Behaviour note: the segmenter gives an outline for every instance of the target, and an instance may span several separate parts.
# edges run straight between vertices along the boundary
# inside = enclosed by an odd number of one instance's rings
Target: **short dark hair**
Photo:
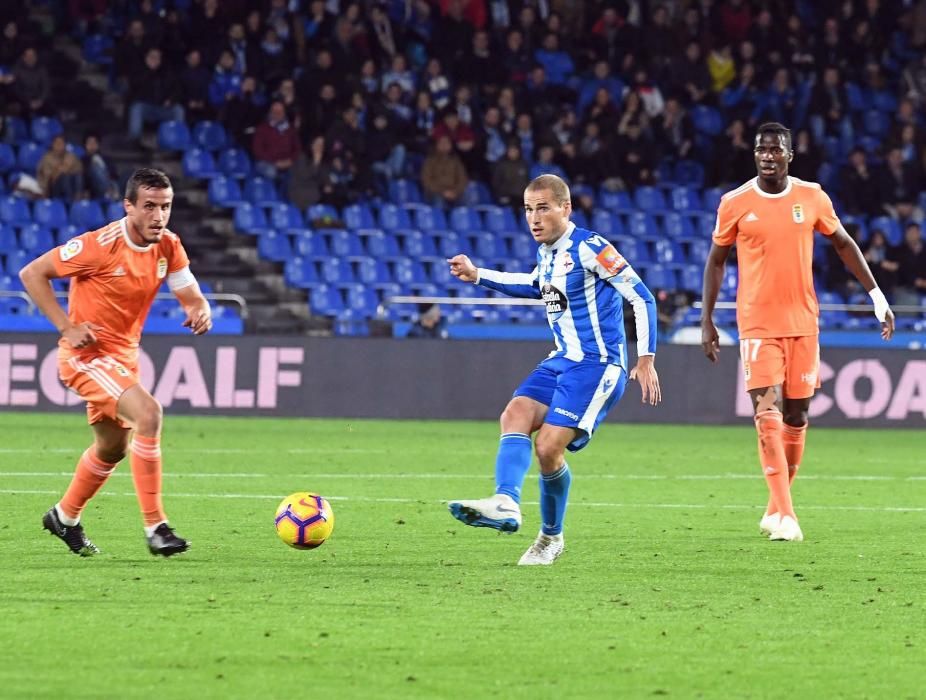
[[[171,183],[167,175],[163,171],[152,168],[140,168],[135,170],[126,183],[125,195],[125,199],[135,205],[139,188],[158,189],[167,189],[172,187]]]
[[[758,127],[756,135],[757,142],[763,136],[767,134],[780,136],[782,143],[785,144],[788,150],[792,151],[792,140],[791,131],[783,125],[777,122],[767,122]]]

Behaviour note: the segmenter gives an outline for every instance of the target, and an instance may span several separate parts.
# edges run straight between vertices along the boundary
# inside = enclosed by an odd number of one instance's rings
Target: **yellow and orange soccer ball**
[[[297,492],[283,499],[276,512],[275,521],[276,530],[281,540],[290,546],[299,549],[313,549],[323,544],[331,534],[334,526],[334,515],[329,502],[320,495],[310,492]]]

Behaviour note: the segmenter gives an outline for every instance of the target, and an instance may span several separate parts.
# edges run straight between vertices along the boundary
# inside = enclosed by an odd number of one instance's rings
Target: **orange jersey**
[[[813,284],[812,265],[814,229],[831,236],[840,225],[831,201],[819,184],[790,177],[787,187],[779,195],[760,191],[756,178],[722,196],[713,236],[714,243],[721,246],[736,245],[738,264],[737,322],[740,338],[783,338],[818,334],[818,305]]]
[[[71,278],[68,302],[68,316],[72,323],[90,322],[101,328],[96,333],[99,342],[94,347],[95,352],[108,354],[130,365],[134,365],[144,323],[156,295],[167,276],[188,266],[190,262],[177,234],[165,230],[159,242],[145,247],[138,246],[129,239],[126,219],[120,219],[100,229],[82,234],[55,249],[54,264],[57,275]],[[62,353],[79,354],[63,339],[58,343]]]

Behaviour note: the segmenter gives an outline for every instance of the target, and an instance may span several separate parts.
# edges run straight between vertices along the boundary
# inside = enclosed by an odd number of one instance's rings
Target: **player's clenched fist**
[[[452,275],[465,282],[469,282],[476,283],[478,276],[477,269],[466,255],[460,254],[447,260],[450,266],[450,271]]]
[[[61,333],[62,337],[76,349],[81,349],[97,342],[97,338],[94,331],[99,329],[100,327],[90,322],[84,322],[65,328]]]

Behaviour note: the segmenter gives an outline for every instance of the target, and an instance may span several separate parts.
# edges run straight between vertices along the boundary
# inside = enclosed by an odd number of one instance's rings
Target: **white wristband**
[[[874,304],[874,313],[877,319],[881,322],[885,321],[887,311],[889,310],[889,304],[880,288],[877,286],[868,292]]]

